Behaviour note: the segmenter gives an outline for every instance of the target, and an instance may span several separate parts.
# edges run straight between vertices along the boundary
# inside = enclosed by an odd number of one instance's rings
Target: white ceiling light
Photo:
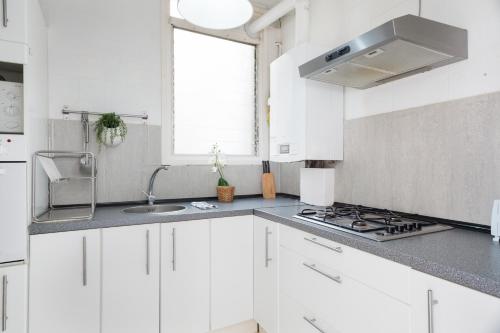
[[[253,8],[249,0],[178,0],[177,4],[179,13],[188,21],[193,24],[202,27],[210,29],[219,29],[219,30],[236,28],[246,23],[253,16]]]

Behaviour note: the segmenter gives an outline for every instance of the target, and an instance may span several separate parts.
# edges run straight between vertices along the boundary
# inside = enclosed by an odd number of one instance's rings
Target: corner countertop
[[[30,224],[29,235],[134,225],[156,223],[163,223],[234,216],[254,215],[310,233],[393,261],[410,267],[418,271],[500,298],[500,245],[493,242],[491,236],[487,234],[459,229],[454,229],[420,236],[382,242],[378,242],[340,231],[331,229],[294,218],[293,216],[308,206],[301,204],[298,200],[285,197],[280,197],[270,200],[259,198],[249,198],[237,199],[232,203],[212,202],[218,205],[218,209],[200,210],[191,206],[189,202],[174,202],[188,207],[180,213],[170,215],[152,214],[126,214],[121,211],[131,205],[96,208],[95,218],[91,221],[47,223]]]
[[[454,229],[425,235],[382,242],[378,242],[340,231],[335,230],[294,218],[293,216],[306,206],[284,207],[264,208],[255,210],[255,215],[279,223],[296,228],[301,230],[393,261],[410,267],[418,271],[500,298],[500,244],[492,242],[492,237],[488,234],[460,229]]]
[[[253,215],[255,209],[270,207],[293,206],[301,205],[300,200],[279,196],[275,199],[251,198],[244,198],[236,199],[231,203],[222,203],[215,201],[207,201],[218,206],[218,209],[202,210],[191,206],[191,201],[185,202],[181,202],[177,201],[168,203],[178,205],[182,205],[187,208],[179,213],[169,214],[128,214],[122,212],[122,209],[138,205],[109,206],[105,207],[97,207],[94,218],[89,221],[72,221],[64,222],[32,223],[29,227],[29,234],[32,235],[61,232],[114,227],[158,223],[163,223],[215,218],[234,216]]]

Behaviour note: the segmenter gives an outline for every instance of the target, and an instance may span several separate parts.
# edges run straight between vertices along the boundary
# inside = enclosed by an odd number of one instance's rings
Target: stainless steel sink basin
[[[150,205],[138,206],[127,208],[122,210],[122,212],[132,214],[174,214],[183,211],[187,208],[181,205],[163,204],[159,204],[155,205]]]

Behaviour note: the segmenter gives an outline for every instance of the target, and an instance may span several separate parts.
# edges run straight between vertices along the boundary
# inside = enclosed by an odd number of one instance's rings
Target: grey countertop
[[[187,206],[186,210],[169,215],[155,214],[127,214],[121,211],[126,208],[132,205],[100,207],[96,208],[94,219],[90,221],[78,221],[46,223],[32,223],[29,227],[29,234],[31,235],[60,232],[113,227],[143,224],[176,222],[181,221],[247,215],[252,215],[255,209],[270,207],[274,207],[300,205],[299,201],[295,199],[284,197],[278,197],[275,199],[251,198],[237,199],[231,203],[222,203],[215,201],[207,201],[217,205],[218,209],[201,210],[190,205],[191,202],[176,202],[171,204]]]
[[[500,298],[500,244],[492,242],[491,236],[487,234],[457,229],[385,242],[377,242],[293,218],[295,214],[305,207],[298,200],[282,197],[271,200],[256,198],[239,199],[227,204],[217,202],[218,208],[206,211],[191,207],[189,202],[175,203],[185,205],[187,209],[178,214],[168,215],[142,214],[124,214],[121,209],[131,206],[100,207],[96,211],[95,218],[91,221],[68,222],[33,224],[29,226],[29,235],[90,229],[153,223],[162,223],[253,214],[286,225],[296,228],[339,243],[409,266],[416,270],[468,287]]]
[[[418,271],[432,275],[500,298],[500,244],[492,242],[492,237],[488,234],[460,229],[455,229],[429,234],[384,242],[377,242],[344,232],[331,229],[301,220],[292,217],[305,206],[285,207],[263,208],[255,211],[255,215],[314,234],[321,237],[409,266]]]

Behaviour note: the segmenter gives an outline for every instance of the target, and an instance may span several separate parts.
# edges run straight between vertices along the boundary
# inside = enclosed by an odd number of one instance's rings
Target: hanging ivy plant
[[[121,143],[124,139],[127,133],[127,127],[123,120],[119,116],[114,113],[106,113],[101,115],[94,125],[95,133],[96,131],[96,138],[99,145],[103,144],[112,146]]]

